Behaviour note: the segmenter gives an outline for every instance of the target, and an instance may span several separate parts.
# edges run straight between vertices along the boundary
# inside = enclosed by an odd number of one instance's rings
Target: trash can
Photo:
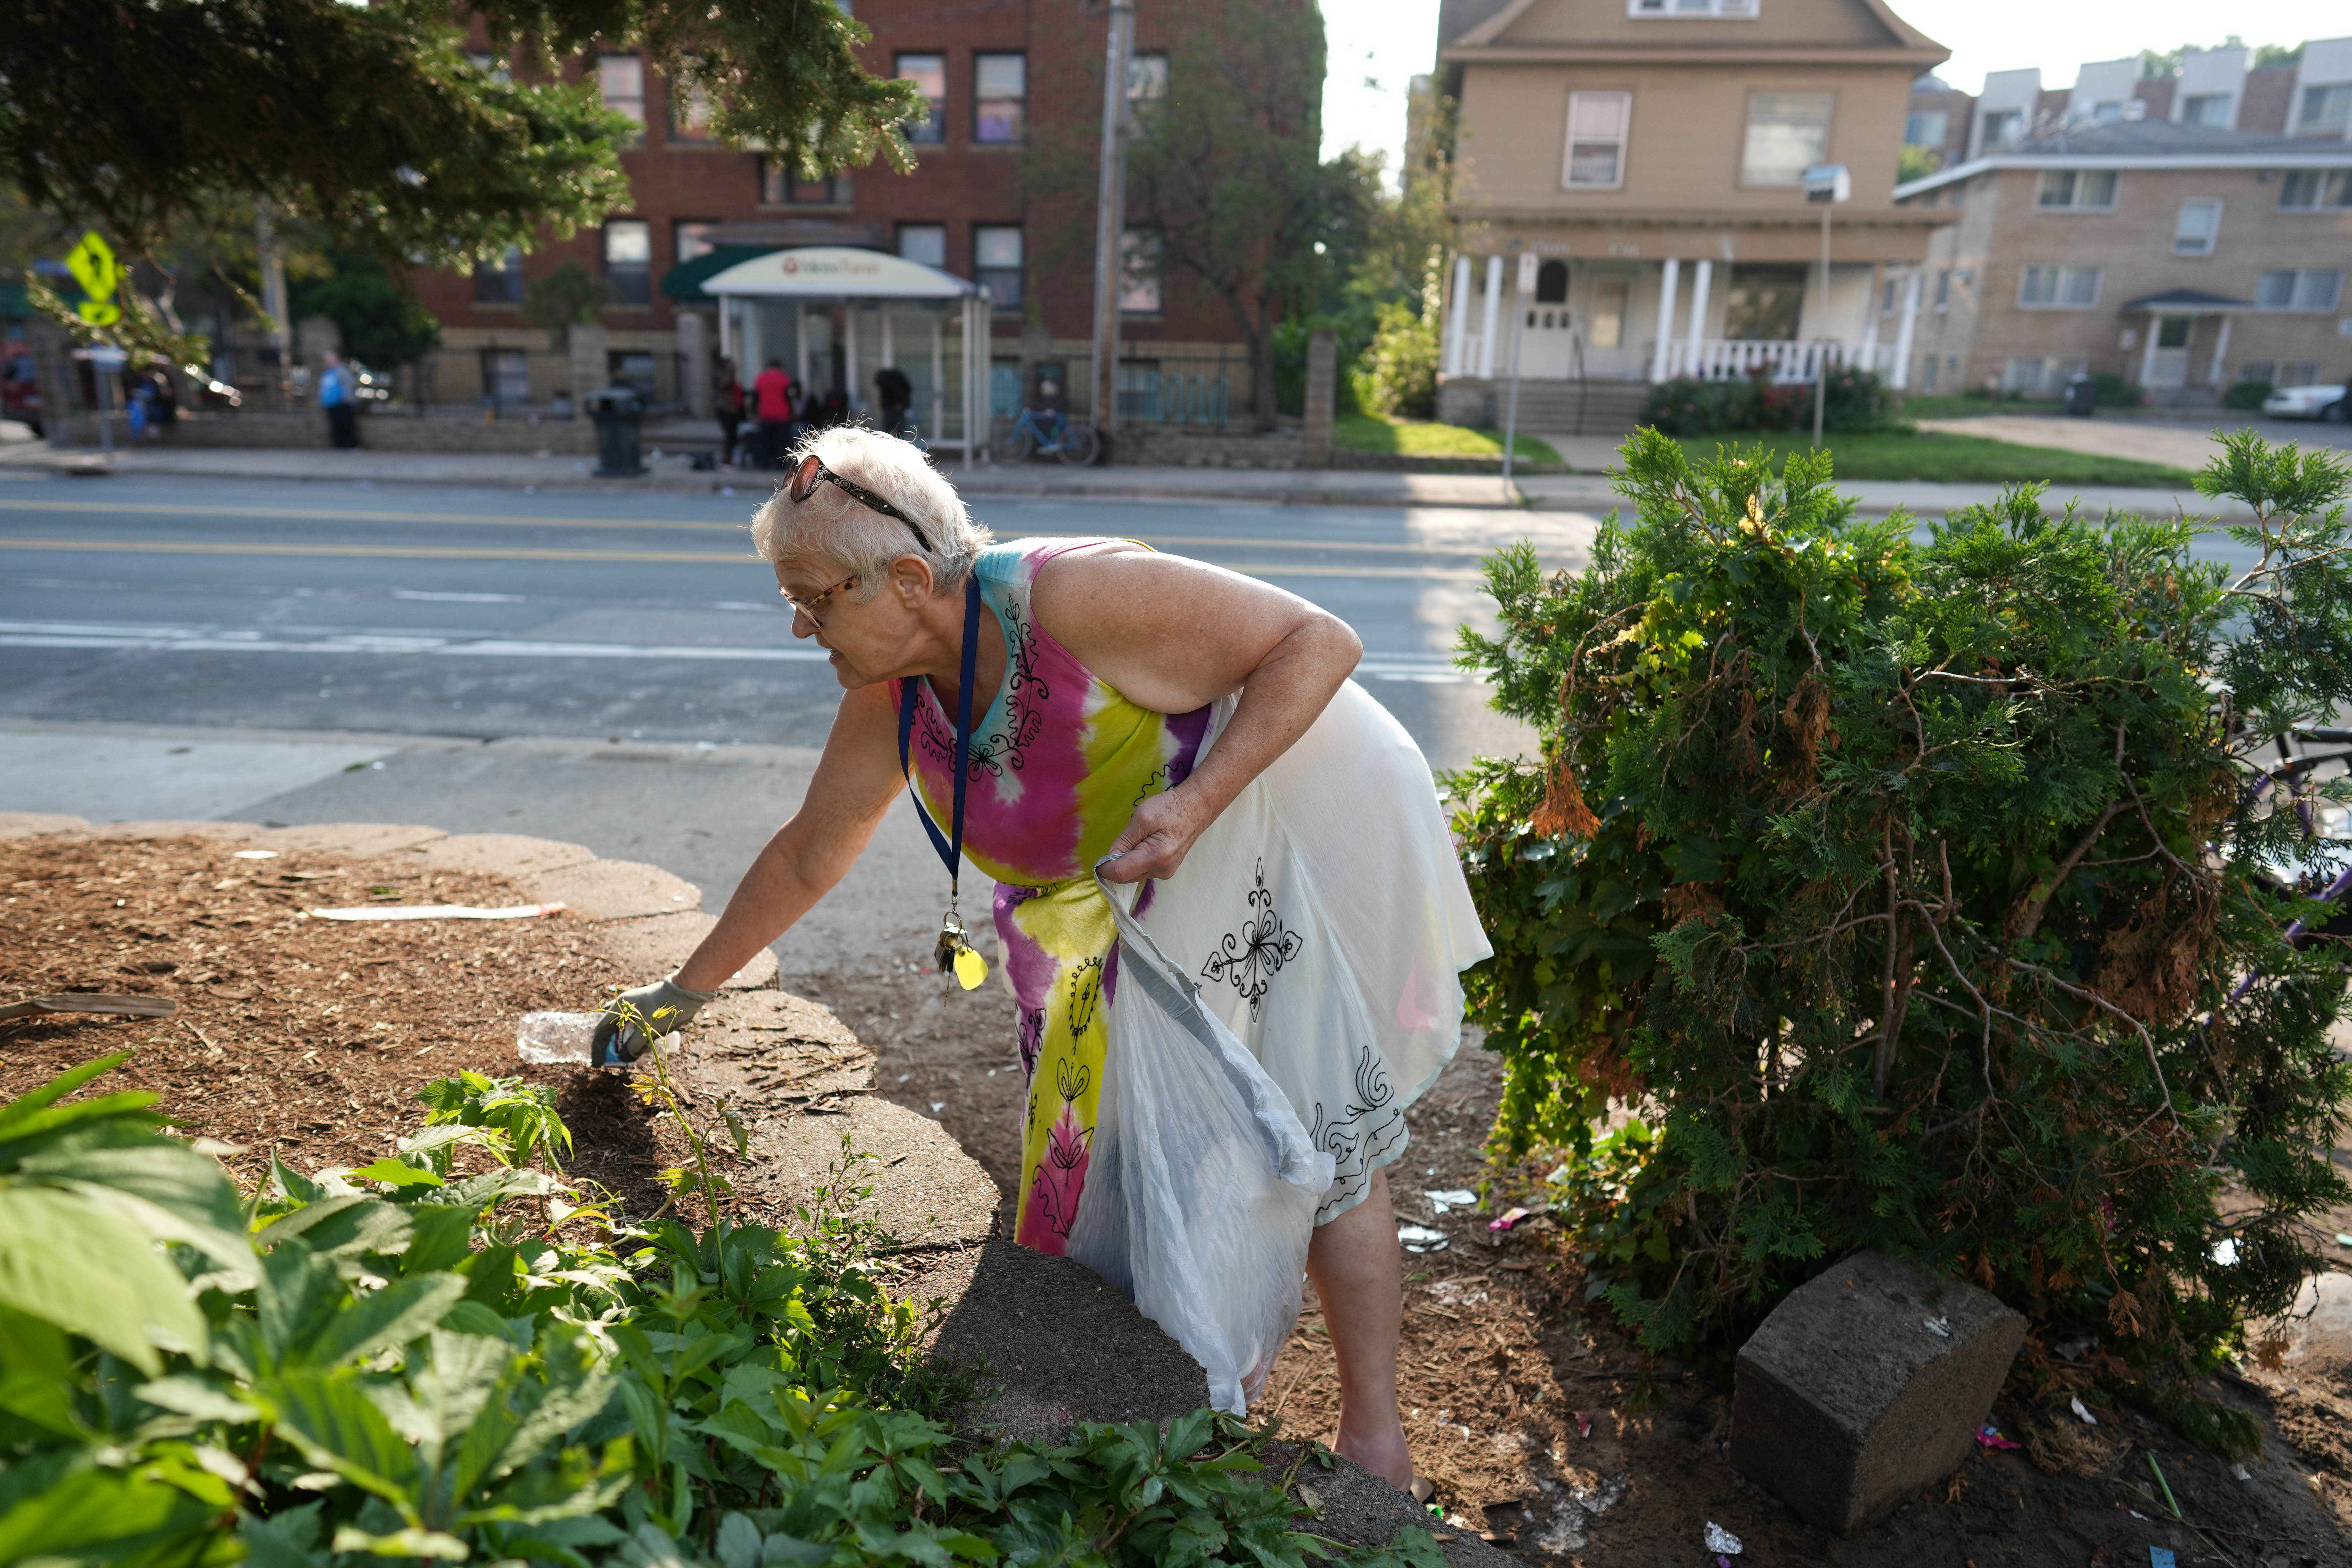
[[[640,429],[646,404],[642,395],[635,387],[615,384],[587,395],[583,403],[595,426],[599,463],[593,477],[604,478],[640,477],[646,471],[640,461]]]
[[[2068,379],[2064,391],[2064,412],[2066,416],[2075,417],[2091,417],[2095,407],[2095,384],[2091,375],[2078,373]]]

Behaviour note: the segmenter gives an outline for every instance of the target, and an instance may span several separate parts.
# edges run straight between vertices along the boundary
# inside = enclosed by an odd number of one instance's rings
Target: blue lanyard
[[[961,648],[958,714],[954,738],[951,837],[942,834],[923,803],[911,773],[910,738],[920,677],[907,678],[900,682],[898,744],[911,799],[935,848],[950,872],[951,908],[958,885],[965,816],[981,597],[976,570],[967,576],[966,611]]]

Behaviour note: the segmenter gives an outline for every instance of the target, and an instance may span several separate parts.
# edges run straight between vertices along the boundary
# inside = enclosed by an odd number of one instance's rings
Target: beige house
[[[2054,396],[2074,373],[2117,374],[2159,404],[2210,405],[2238,381],[2310,385],[2352,375],[2352,38],[2308,42],[2294,65],[2251,71],[2240,48],[2191,56],[2179,79],[2135,82],[2131,59],[2086,65],[2072,94],[2040,89],[2037,72],[1995,73],[1975,110],[1965,160],[1896,189],[1898,207],[1956,219],[1937,231],[1920,279],[1927,304],[1912,334],[1911,385],[1925,392],[1985,389]],[[1891,320],[1897,300],[1882,290],[1881,317]]]
[[[1515,316],[1520,372],[1527,383],[1650,382],[1678,375],[1766,373],[1791,381],[1811,379],[1821,355],[1869,364],[1899,382],[1908,363],[1916,285],[1892,321],[1874,308],[1890,275],[1916,277],[1935,230],[1960,216],[1938,205],[1898,205],[1893,193],[1912,82],[1948,54],[1877,0],[1446,0],[1440,16],[1439,86],[1458,102],[1456,206],[1464,246],[1451,270],[1444,326],[1442,413],[1448,418],[1478,418],[1510,364]],[[1841,163],[1851,172],[1851,200],[1831,207],[1831,264],[1825,289],[1820,268],[1822,209],[1805,201],[1804,170]],[[1536,256],[1529,292],[1517,291],[1524,253]]]

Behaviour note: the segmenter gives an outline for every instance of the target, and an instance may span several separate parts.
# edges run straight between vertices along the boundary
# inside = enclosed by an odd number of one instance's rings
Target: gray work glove
[[[624,1025],[618,1011],[621,1004],[630,1004],[658,1035],[683,1029],[703,1007],[716,999],[719,993],[689,990],[677,984],[674,975],[638,988],[623,992],[609,1005],[594,1028],[589,1058],[593,1066],[623,1065],[642,1056],[652,1045],[644,1027],[635,1024]]]

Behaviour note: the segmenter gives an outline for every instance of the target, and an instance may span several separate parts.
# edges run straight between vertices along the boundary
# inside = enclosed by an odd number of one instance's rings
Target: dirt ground
[[[1740,1563],[1838,1563],[1843,1568],[1986,1568],[2011,1564],[2139,1568],[2160,1545],[2184,1564],[2352,1565],[2352,1373],[2246,1367],[2214,1391],[2263,1416],[2272,1436],[2243,1475],[2126,1410],[2104,1405],[2073,1368],[2040,1397],[2016,1375],[1994,1418],[2025,1450],[1976,1453],[1951,1483],[1850,1541],[1811,1530],[1728,1466],[1728,1390],[1690,1369],[1645,1356],[1582,1303],[1584,1280],[1545,1219],[1494,1236],[1485,1210],[1436,1212],[1426,1194],[1479,1185],[1498,1083],[1497,1062],[1472,1044],[1411,1114],[1413,1144],[1391,1173],[1401,1220],[1445,1231],[1444,1249],[1409,1257],[1402,1393],[1419,1469],[1437,1481],[1444,1515],[1529,1563],[1706,1564],[1709,1521],[1741,1538]],[[288,851],[268,861],[234,858],[235,845],[200,839],[127,843],[47,838],[0,841],[0,1000],[62,990],[137,991],[174,998],[182,1010],[169,1022],[54,1017],[0,1024],[0,1099],[17,1094],[95,1055],[135,1047],[133,1060],[94,1088],[152,1088],[187,1128],[246,1148],[230,1162],[249,1181],[271,1149],[301,1172],[374,1160],[422,1119],[415,1089],[459,1066],[558,1083],[579,1144],[573,1169],[637,1196],[658,1148],[646,1114],[616,1076],[525,1067],[513,1058],[513,1021],[524,1010],[580,1007],[616,981],[586,930],[560,918],[491,923],[342,924],[299,918],[304,908],[369,901],[520,902],[500,879]],[[1009,1194],[1016,1177],[1021,1083],[1009,1000],[995,988],[953,993],[921,952],[801,983],[877,1051],[882,1093],[943,1123]],[[1326,1436],[1336,1414],[1336,1373],[1313,1298],[1264,1396],[1288,1434]],[[2090,1428],[2066,1408],[2078,1385],[2100,1416]],[[2177,1523],[2161,1500],[2150,1455],[2187,1518]]]

